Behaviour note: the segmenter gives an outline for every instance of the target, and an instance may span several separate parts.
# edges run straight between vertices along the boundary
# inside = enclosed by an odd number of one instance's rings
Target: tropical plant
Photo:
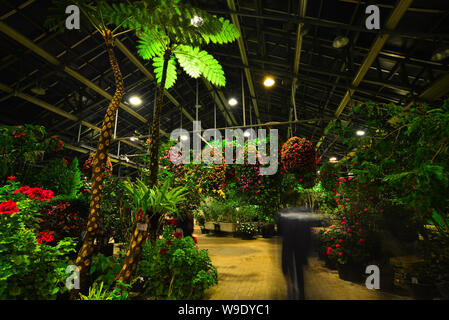
[[[191,6],[178,0],[174,1],[164,1],[157,2],[158,6],[150,7],[157,1],[138,1],[109,5],[105,3],[102,10],[104,19],[127,30],[135,30],[139,39],[138,52],[142,58],[153,61],[154,70],[158,84],[158,93],[151,130],[152,135],[149,150],[149,168],[148,183],[151,188],[157,183],[160,140],[160,119],[163,100],[165,90],[173,86],[177,77],[176,61],[190,77],[196,78],[203,76],[212,83],[218,86],[225,86],[225,77],[222,68],[216,59],[205,51],[200,49],[200,46],[210,43],[224,44],[234,41],[239,35],[238,30],[227,20],[212,15],[205,11]],[[140,241],[138,246],[130,246],[120,277],[125,282],[129,280],[145,241]],[[136,229],[130,244],[137,242],[137,238],[144,238],[142,231]],[[144,215],[145,222],[149,224],[149,217]]]
[[[120,281],[118,286],[111,291],[109,291],[103,288],[104,285],[103,282],[95,282],[89,289],[88,295],[79,294],[81,300],[128,300],[129,295],[127,291],[131,286]]]
[[[138,275],[144,278],[144,291],[145,295],[152,299],[181,299],[185,300],[192,299],[201,299],[206,289],[218,283],[217,270],[212,264],[207,249],[199,249],[195,244],[195,240],[191,237],[187,237],[183,238],[180,233],[174,231],[173,225],[166,225],[161,238],[156,241],[153,245],[148,242],[146,244],[138,268]]]
[[[370,102],[357,106],[351,113],[353,120],[351,124],[339,122],[332,123],[329,128],[329,132],[337,135],[341,142],[347,143],[354,151],[354,156],[345,163],[348,169],[356,175],[361,185],[365,185],[376,199],[385,203],[391,203],[413,212],[414,219],[421,224],[421,234],[426,238],[428,231],[423,227],[430,222],[434,224],[439,232],[446,237],[449,233],[449,202],[447,196],[449,192],[449,125],[449,101],[445,100],[441,107],[434,107],[423,104],[414,105],[408,111],[394,104],[378,104]],[[362,137],[355,137],[354,132],[358,129],[357,120],[364,118],[366,135]]]
[[[52,190],[57,195],[72,196],[72,197],[76,196],[82,187],[81,174],[78,165],[78,159],[75,157],[69,165],[66,159],[53,159],[35,175],[23,181],[24,183],[28,182],[41,187]]]
[[[165,181],[160,188],[156,187],[150,188],[142,181],[138,178],[134,184],[128,179],[121,185],[131,200],[126,203],[132,210],[134,221],[149,228],[150,238],[153,242],[155,240],[165,217],[164,213],[178,213],[177,205],[186,200],[185,188],[181,187],[170,188],[170,181]],[[143,217],[148,215],[150,224],[148,226]]]
[[[53,30],[64,30],[63,22],[66,18],[65,10],[68,5],[77,5],[83,15],[101,36],[105,42],[106,47],[115,80],[116,88],[112,99],[107,109],[100,132],[98,145],[93,163],[92,176],[92,189],[88,222],[83,245],[80,250],[76,263],[80,271],[80,282],[81,290],[86,290],[92,254],[94,250],[93,246],[95,238],[99,225],[102,190],[105,169],[110,146],[112,139],[112,134],[117,108],[118,110],[124,91],[124,85],[121,72],[114,51],[114,39],[118,34],[114,30],[110,30],[103,18],[103,12],[104,1],[98,1],[93,3],[88,0],[53,0],[54,8],[51,9],[52,13],[46,20],[46,26]],[[77,297],[78,290],[73,290],[72,297]],[[123,20],[127,20],[131,17],[129,15]]]

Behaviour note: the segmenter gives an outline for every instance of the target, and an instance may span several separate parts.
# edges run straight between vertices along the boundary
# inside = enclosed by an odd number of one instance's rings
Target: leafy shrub
[[[68,276],[65,272],[67,265],[67,254],[73,251],[74,241],[69,238],[63,239],[53,246],[48,243],[53,241],[52,234],[41,232],[37,237],[37,219],[38,209],[37,200],[26,199],[19,202],[10,201],[10,206],[17,206],[17,212],[12,214],[13,210],[0,212],[0,299],[55,299],[57,294],[65,290],[65,280]]]
[[[53,199],[41,208],[39,217],[40,219],[40,230],[45,231],[54,231],[56,242],[66,237],[80,238],[82,232],[85,228],[87,224],[87,221],[89,206],[87,199],[79,197],[64,196],[66,197],[57,197]]]
[[[7,176],[17,175],[24,179],[30,171],[30,165],[36,162],[46,152],[58,151],[62,150],[64,143],[60,140],[53,136],[49,138],[45,138],[46,132],[44,127],[26,124],[18,126],[0,126],[0,181],[4,181]]]
[[[79,168],[78,159],[74,158],[70,164],[64,159],[55,159],[49,162],[39,173],[28,180],[33,180],[28,183],[44,188],[53,190],[57,196],[58,195],[75,196],[80,190],[82,186],[81,176],[81,172]]]
[[[258,232],[259,231],[257,226],[253,223],[240,223],[237,225],[236,232],[238,233],[242,236],[244,237],[253,238]]]
[[[147,241],[142,254],[142,259],[139,263],[138,268],[138,274],[145,279],[144,289],[146,294],[155,299],[200,299],[206,289],[216,284],[218,280],[216,268],[212,265],[211,260],[206,249],[199,250],[191,237],[182,238],[180,233],[174,232],[173,225],[166,225],[163,232],[162,238],[158,239],[153,245]]]

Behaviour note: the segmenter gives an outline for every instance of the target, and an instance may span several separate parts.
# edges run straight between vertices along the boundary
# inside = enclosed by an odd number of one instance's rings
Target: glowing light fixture
[[[202,26],[204,21],[203,20],[200,16],[194,16],[191,20],[191,24],[196,27],[200,27]]]
[[[432,61],[437,62],[442,61],[449,57],[449,47],[447,48],[441,48],[439,49],[435,52],[434,53],[431,58]]]
[[[359,136],[361,136],[365,135],[365,131],[361,130],[359,130],[355,133]]]
[[[228,102],[230,106],[234,106],[237,105],[238,101],[234,98],[232,98],[228,100]]]
[[[334,39],[333,43],[333,47],[336,48],[340,48],[344,47],[349,43],[349,39],[347,37],[343,36],[338,36]]]
[[[180,138],[183,142],[184,141],[188,140],[188,136],[186,135],[181,135]]]
[[[142,101],[139,97],[135,96],[132,96],[131,98],[130,96],[129,103],[134,106],[139,106],[142,102]]]
[[[269,76],[265,77],[265,78],[263,83],[265,87],[271,87],[275,84],[275,80],[270,76]]]
[[[251,134],[249,130],[248,130],[244,132],[244,136],[246,137],[250,137]]]
[[[330,157],[329,160],[331,162],[337,162],[337,158],[335,157]]]
[[[136,137],[131,137],[130,140],[133,141],[137,141],[140,140]]]

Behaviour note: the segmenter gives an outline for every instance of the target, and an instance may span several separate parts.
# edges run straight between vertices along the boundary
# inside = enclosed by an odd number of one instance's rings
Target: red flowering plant
[[[46,138],[46,132],[44,128],[40,126],[31,125],[8,126],[0,126],[0,182],[5,181],[8,176],[17,176],[23,180],[24,176],[28,171],[29,166],[39,160],[44,153],[59,151],[64,143],[55,137]]]
[[[88,159],[84,162],[82,170],[86,178],[90,180],[92,176],[92,167],[94,159],[94,155],[90,155]],[[109,157],[108,155],[104,173],[106,178],[112,175],[112,172],[113,168],[112,163]]]
[[[316,167],[320,160],[317,156],[314,148],[312,142],[304,138],[297,137],[293,137],[284,143],[281,149],[281,161],[284,174],[285,173],[294,173],[297,180],[302,179],[301,183],[304,188],[312,188],[316,181]]]
[[[0,201],[0,232],[1,236],[0,247],[0,299],[55,299],[58,293],[65,291],[65,281],[68,276],[65,272],[68,262],[68,254],[74,251],[74,241],[69,238],[64,239],[55,244],[52,232],[39,231],[38,212],[40,201],[27,198],[17,202],[12,200]]]
[[[330,193],[337,208],[337,210],[334,216],[336,224],[333,229],[332,234],[332,242],[326,243],[327,247],[326,252],[330,259],[341,264],[350,264],[364,267],[369,264],[376,263],[383,263],[382,258],[382,249],[379,238],[379,220],[381,216],[380,212],[376,213],[374,197],[369,195],[369,191],[365,190],[366,186],[360,184],[356,178],[343,176],[338,179],[335,190]]]
[[[87,222],[88,208],[89,210],[88,203],[82,199],[67,197],[64,198],[58,197],[59,198],[49,202],[40,209],[39,220],[40,230],[46,231],[51,230],[56,243],[57,242],[67,237],[69,237],[80,239]]]
[[[150,296],[154,299],[201,299],[206,289],[216,284],[218,280],[216,268],[213,266],[207,250],[198,248],[193,237],[182,237],[181,233],[175,232],[175,227],[171,224],[166,224],[162,234],[153,244],[147,242],[142,253],[142,258],[138,265],[137,275],[144,278],[143,290],[146,296]]]

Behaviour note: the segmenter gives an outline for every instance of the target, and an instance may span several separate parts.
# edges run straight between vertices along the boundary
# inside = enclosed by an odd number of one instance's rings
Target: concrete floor
[[[231,236],[225,237],[219,237],[201,234],[199,230],[195,230],[198,237],[198,244],[201,249],[208,249],[213,264],[218,268],[219,284],[207,290],[204,299],[209,300],[279,300],[286,299],[286,283],[282,273],[280,257],[281,253],[281,238],[275,237],[270,239],[258,238],[254,240],[243,240]],[[408,299],[407,297],[402,297],[376,290],[370,290],[361,285],[339,279],[337,271],[333,271],[324,267],[323,262],[312,256],[309,260],[309,266],[305,267],[305,295],[307,300],[385,300]]]

